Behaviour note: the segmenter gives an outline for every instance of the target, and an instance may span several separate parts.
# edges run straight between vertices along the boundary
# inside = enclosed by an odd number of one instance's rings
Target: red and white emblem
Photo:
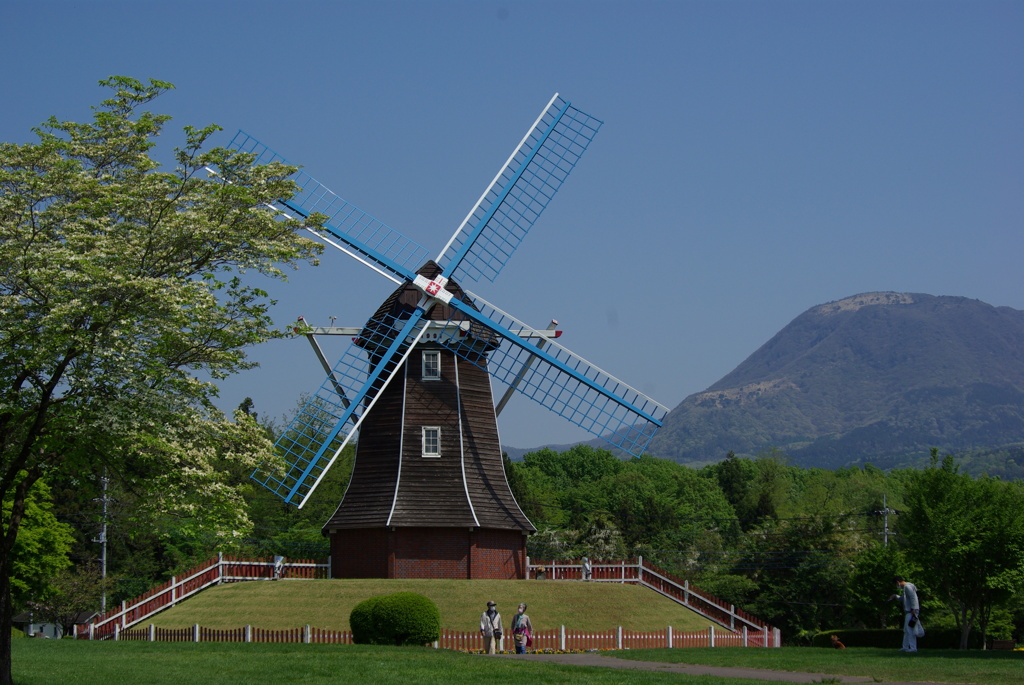
[[[447,303],[452,297],[451,293],[444,289],[449,279],[442,276],[434,280],[428,280],[425,276],[417,275],[413,283],[422,290],[427,295]]]

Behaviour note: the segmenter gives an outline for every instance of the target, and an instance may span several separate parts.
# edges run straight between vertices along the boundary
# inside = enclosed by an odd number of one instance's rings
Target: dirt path
[[[780,682],[787,683],[820,683],[824,680],[843,683],[873,683],[873,679],[866,676],[844,676],[820,673],[807,673],[776,671],[761,669],[737,667],[728,667],[627,660],[596,653],[550,654],[531,653],[525,655],[503,654],[495,656],[501,658],[544,661],[569,665],[656,671],[693,675],[698,675]],[[885,685],[935,685],[934,683],[896,682],[886,681]]]

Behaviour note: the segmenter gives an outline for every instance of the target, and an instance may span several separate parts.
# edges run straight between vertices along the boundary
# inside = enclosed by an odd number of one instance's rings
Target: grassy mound
[[[442,629],[476,631],[487,601],[494,599],[506,622],[510,622],[519,602],[527,602],[533,624],[537,630],[556,628],[560,625],[579,630],[608,630],[617,626],[636,631],[654,631],[671,625],[676,632],[706,630],[710,622],[676,603],[648,589],[626,584],[538,581],[353,579],[349,580],[303,580],[257,581],[221,585],[204,591],[147,621],[164,628],[183,628],[196,624],[211,628],[237,628],[247,624],[266,629],[286,629],[309,625],[325,629],[348,630],[350,612],[360,602],[370,597],[399,592],[415,592],[431,599],[440,611]]]

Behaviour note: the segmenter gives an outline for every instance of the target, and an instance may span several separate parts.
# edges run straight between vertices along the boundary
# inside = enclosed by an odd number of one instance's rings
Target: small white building
[[[57,624],[39,621],[35,621],[32,612],[26,611],[14,616],[12,620],[14,627],[23,631],[29,637],[55,639],[63,638],[63,629]],[[82,612],[76,618],[75,624],[86,624],[96,617],[96,612]]]

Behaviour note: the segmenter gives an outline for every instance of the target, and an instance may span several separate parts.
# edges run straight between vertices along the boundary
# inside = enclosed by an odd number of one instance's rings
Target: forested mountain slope
[[[701,463],[720,460],[730,451],[750,456],[775,447],[799,464],[832,468],[846,464],[870,462],[883,468],[910,463],[932,448],[960,454],[982,450],[1007,454],[1007,459],[1023,459],[1019,445],[1024,443],[1024,312],[1006,307],[996,307],[968,298],[887,292],[865,293],[812,308],[799,316],[730,373],[703,392],[689,396],[670,413],[648,452],[680,463]]]

